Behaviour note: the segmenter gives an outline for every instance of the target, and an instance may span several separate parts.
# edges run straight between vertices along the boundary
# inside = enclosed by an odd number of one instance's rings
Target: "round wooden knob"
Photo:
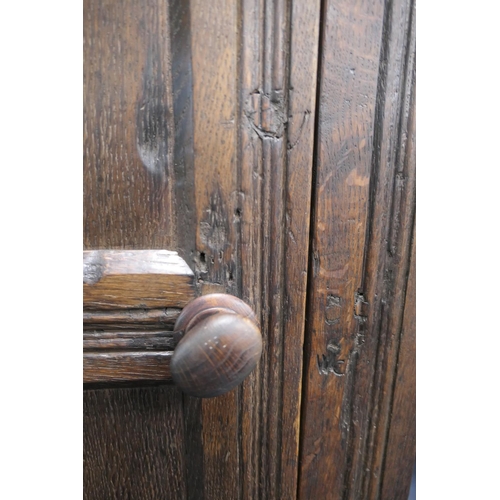
[[[170,363],[172,377],[175,383],[187,394],[199,397],[212,397],[220,395],[230,390],[242,382],[255,367],[262,353],[262,338],[255,315],[249,306],[236,297],[223,294],[212,294],[197,298],[186,306],[177,320],[174,329],[178,342]]]

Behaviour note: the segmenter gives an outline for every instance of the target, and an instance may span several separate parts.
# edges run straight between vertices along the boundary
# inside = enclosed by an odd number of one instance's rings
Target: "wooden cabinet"
[[[193,296],[222,292],[240,297],[254,309],[260,323],[264,347],[259,365],[239,387],[217,398],[197,399],[164,382],[84,387],[84,497],[91,499],[405,499],[408,493],[415,452],[415,8],[411,0],[382,1],[318,0],[309,1],[157,0],[130,1],[84,0],[84,249],[175,250],[192,271]]]

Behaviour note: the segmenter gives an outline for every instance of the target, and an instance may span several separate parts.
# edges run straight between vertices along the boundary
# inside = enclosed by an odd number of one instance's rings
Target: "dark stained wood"
[[[194,297],[193,273],[181,257],[175,252],[163,250],[96,250],[83,252],[83,303],[85,309],[153,308],[164,307],[182,307]]]
[[[320,18],[320,0],[292,2],[289,66],[289,90],[285,187],[285,238],[283,281],[284,300],[282,304],[283,344],[281,414],[276,424],[280,436],[278,449],[281,454],[281,459],[276,498],[296,498],[299,467],[299,444],[302,389],[302,373],[307,285],[311,197],[310,192],[313,175],[314,128],[316,112],[316,95]]]
[[[127,350],[173,350],[177,343],[173,337],[173,332],[169,331],[125,331],[121,330],[101,331],[84,331],[83,338],[83,346],[84,350],[95,350],[99,349],[104,350],[116,349]]]
[[[83,383],[99,383],[151,381],[171,382],[172,380],[170,369],[170,363],[173,351],[155,351],[151,352],[143,351],[128,351],[88,352],[83,353]]]
[[[83,326],[84,330],[104,329],[108,328],[128,330],[132,328],[140,328],[144,330],[156,330],[161,329],[172,330],[175,323],[181,312],[181,308],[161,308],[159,309],[143,309],[107,310],[87,310],[83,312]]]
[[[184,431],[181,393],[176,387],[156,387],[152,388],[86,391],[84,401],[84,498],[90,500],[113,500],[134,499],[163,500],[182,500],[186,498],[184,442]]]
[[[370,363],[366,357],[360,365],[356,390],[364,395],[371,384],[371,408],[368,399],[360,401],[358,412],[365,426],[359,433],[368,438],[365,445],[361,439],[358,443],[365,446],[364,460],[370,470],[370,474],[363,473],[363,465],[354,463],[357,476],[353,476],[358,484],[363,484],[363,494],[366,498],[375,499],[381,498],[381,488],[393,397],[410,260],[415,214],[416,189],[415,44],[415,3],[410,1],[402,1],[393,4],[386,13],[384,44],[381,56],[383,71],[379,83],[376,136],[377,154],[374,158],[375,175],[371,194],[372,208],[372,225],[366,251],[365,280],[366,299],[370,302],[373,312],[368,318],[367,328],[379,334],[366,336],[366,349],[376,353],[377,363]],[[412,461],[407,459],[399,461],[399,473],[402,480],[405,476],[410,482],[413,466]],[[409,423],[413,420],[411,399],[412,395],[411,380],[407,380],[409,384],[406,388],[409,404],[406,415]],[[353,456],[360,458],[362,454],[362,446],[353,449]]]
[[[255,326],[260,327],[254,312],[245,302],[238,298],[231,295],[217,293],[202,296],[192,301],[183,309],[174,326],[175,334],[180,339],[188,330],[192,328],[203,319],[213,314],[222,313],[236,314],[253,322]]]
[[[149,0],[124,4],[111,0],[84,0],[84,248],[172,248],[175,228],[171,219],[175,204],[174,183],[174,119],[170,46],[170,31],[167,0]]]
[[[260,320],[264,343],[263,356],[259,368],[244,381],[242,392],[242,498],[295,498],[297,487],[300,402],[302,378],[302,351],[305,311],[310,204],[318,47],[319,1],[303,2],[265,2],[246,0],[241,5],[240,64],[241,86],[239,95],[240,129],[239,133],[240,191],[236,216],[240,226],[241,265],[238,271],[242,296],[252,307]]]
[[[262,350],[262,338],[259,330],[255,322],[238,314],[223,312],[215,312],[190,325],[176,347],[172,359],[170,368],[174,382],[186,393],[192,396],[208,398],[218,396],[227,392],[241,383],[255,367],[260,358]]]
[[[406,470],[394,471],[399,449],[411,453],[409,372],[402,371],[401,363],[411,351],[411,336],[401,324],[412,321],[406,284],[414,213],[413,86],[413,7],[409,1],[263,0],[150,0],[124,3],[85,0],[84,165],[84,245],[86,249],[175,249],[193,271],[189,293],[177,286],[169,289],[180,294],[175,305],[148,288],[142,272],[134,296],[123,295],[120,279],[107,289],[114,298],[85,310],[84,335],[87,359],[99,364],[107,356],[146,360],[136,371],[148,380],[93,383],[86,388],[125,384],[163,384],[174,340],[173,323],[191,297],[223,292],[242,298],[254,311],[262,331],[262,360],[238,388],[211,400],[192,398],[171,387],[85,391],[85,498],[290,499],[400,498],[405,488],[407,458],[398,464]],[[316,160],[313,156],[316,118],[318,138]]]
[[[148,0],[144,2],[122,2],[86,0],[84,4],[84,249],[177,249],[182,257],[191,264],[195,250],[193,148],[192,75],[191,66],[190,4],[188,0]],[[84,497],[93,499],[156,498],[181,500],[187,497],[184,425],[182,396],[178,388],[148,387],[138,390],[121,389],[87,390],[84,394],[85,415],[84,426]],[[154,327],[169,329],[158,312],[166,308],[164,303],[155,310],[146,311],[142,308],[104,311],[88,310],[90,322],[98,328],[103,315],[111,315],[111,326],[128,330],[132,327],[146,332]],[[165,375],[164,364],[152,364],[148,361],[153,379]],[[168,359],[169,352],[159,354],[160,363]],[[143,380],[137,383],[145,385],[165,382]],[[131,321],[113,321],[131,314]],[[109,316],[102,328],[109,329]]]
[[[228,391],[240,383],[254,369],[262,350],[262,339],[254,313],[244,302],[235,297],[222,294],[215,294],[200,297],[189,303],[179,316],[172,331],[143,330],[143,314],[139,315],[140,323],[135,325],[130,321],[135,315],[107,314],[109,330],[85,330],[83,336],[84,358],[84,383],[101,383],[151,381],[175,382],[185,393],[200,397],[214,397]],[[126,325],[135,329],[131,331],[116,329],[111,321],[113,317],[127,321]],[[97,320],[102,321],[101,315]]]
[[[175,346],[171,331],[172,327],[171,320],[179,315],[181,307],[194,297],[193,272],[176,252],[162,250],[95,250],[83,252],[83,303],[85,308],[83,345],[84,349],[83,374],[84,383],[99,383],[156,381],[171,382],[170,365],[171,352]],[[158,326],[163,326],[165,330],[158,330]]]
[[[237,257],[235,213],[237,206],[236,132],[237,128],[237,44],[238,10],[236,2],[228,0],[215,0],[210,2],[191,0],[191,38],[193,77],[193,113],[195,153],[193,179],[196,193],[191,226],[195,233],[194,271],[201,295],[218,292],[237,295],[236,274],[239,267]],[[239,498],[240,484],[240,463],[239,392],[237,389],[213,399],[203,399],[201,403],[185,396],[188,498],[199,500],[217,500],[222,497],[233,499]]]
[[[299,499],[320,498],[367,499],[394,498],[390,485],[381,497],[381,482],[390,417],[408,269],[415,200],[414,148],[408,146],[412,135],[410,123],[414,64],[413,5],[408,0],[389,3],[326,1],[324,9],[319,102],[317,169],[314,212],[306,359]],[[407,467],[410,461],[400,461],[400,467]]]
[[[190,0],[149,0],[124,4],[111,1],[84,0],[84,13],[84,249],[109,248],[143,248],[178,249],[188,262],[194,249],[193,210],[194,204],[192,78],[191,57]]]
[[[321,46],[322,50],[319,90],[317,168],[316,175],[307,331],[307,344],[302,429],[301,468],[299,498],[344,498],[344,484],[348,459],[346,441],[352,417],[342,410],[345,394],[350,396],[349,375],[361,339],[358,335],[358,320],[354,314],[356,298],[362,282],[364,238],[366,234],[376,97],[383,15],[383,2],[362,1],[358,2],[327,0],[324,5]]]
[[[394,382],[394,392],[390,417],[390,424],[388,433],[386,454],[382,470],[380,498],[395,498],[408,499],[416,450],[415,438],[416,424],[416,242],[414,234],[412,245],[411,265],[406,292],[404,314],[397,363],[397,370]]]

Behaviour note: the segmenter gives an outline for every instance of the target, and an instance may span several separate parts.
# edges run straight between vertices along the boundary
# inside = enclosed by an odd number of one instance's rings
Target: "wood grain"
[[[306,360],[302,433],[302,448],[299,498],[343,498],[345,474],[349,458],[345,451],[351,417],[342,411],[344,396],[350,392],[350,376],[361,339],[357,334],[359,320],[354,315],[356,296],[362,282],[364,237],[366,233],[378,71],[383,17],[383,2],[325,1],[322,23],[322,53],[318,110],[317,156],[308,311]]]
[[[184,259],[190,263],[195,249],[193,219],[194,200],[192,82],[190,38],[190,3],[185,0],[149,0],[143,2],[84,1],[84,249],[177,249]],[[178,388],[148,387],[140,389],[87,390],[84,394],[84,497],[94,500],[136,498],[183,500],[187,496],[184,425],[182,396]],[[134,302],[133,309],[87,310],[88,327],[103,327],[104,332],[110,328],[147,332],[154,328],[169,328],[169,318],[164,318],[165,302],[147,311]],[[170,353],[153,354],[137,371],[153,379],[163,377]],[[141,385],[164,383],[153,380],[140,380]],[[113,382],[115,388],[123,383]]]
[[[285,179],[285,264],[283,272],[283,316],[282,409],[277,425],[280,434],[281,466],[277,498],[296,498],[299,468],[299,445],[302,390],[304,333],[305,329],[310,220],[312,202],[310,192],[313,176],[314,129],[316,113],[316,92],[318,61],[320,17],[320,1],[292,2],[289,71],[289,100],[287,134],[287,163]]]
[[[174,120],[171,75],[170,33],[167,0],[149,0],[124,4],[111,0],[84,0],[84,242],[85,248],[172,248],[175,228],[171,220],[174,204]]]
[[[409,494],[412,472],[415,462],[416,445],[415,441],[416,425],[416,241],[414,233],[412,245],[411,265],[406,292],[404,314],[397,363],[397,371],[394,381],[394,385],[385,459],[383,464],[381,481],[380,498],[395,498],[407,499]]]
[[[228,392],[241,383],[255,367],[260,358],[262,347],[262,338],[258,327],[255,322],[250,319],[231,312],[214,312],[189,326],[176,347],[170,365],[170,369],[174,383],[188,395],[206,398],[212,398]]]
[[[83,346],[84,350],[110,350],[114,349],[129,350],[173,350],[177,343],[173,337],[173,332],[169,331],[143,331],[139,330],[129,331],[118,330],[106,331],[98,330],[100,331],[84,331],[83,338]]]
[[[170,330],[172,330],[171,319],[179,315],[181,307],[194,297],[193,273],[176,252],[161,250],[96,250],[83,252],[83,303],[87,313],[84,317],[83,356],[83,383],[101,383],[155,381],[171,382],[170,369],[170,357],[176,344],[169,330],[151,330],[152,327],[168,326],[170,320]],[[161,309],[147,310],[148,306]],[[165,314],[170,310],[170,317]],[[132,308],[141,307],[139,311]]]
[[[138,296],[122,295],[120,279],[107,288],[114,300],[97,300],[85,311],[84,336],[87,354],[98,364],[104,355],[145,360],[136,375],[150,379],[128,383],[155,384],[167,368],[172,322],[189,297],[222,291],[243,298],[255,311],[263,333],[263,360],[239,388],[209,402],[181,395],[174,388],[156,388],[85,391],[85,494],[87,498],[298,499],[398,498],[405,490],[406,458],[396,474],[397,450],[411,451],[410,377],[400,364],[411,351],[411,335],[403,325],[411,324],[411,292],[406,289],[414,214],[414,65],[413,4],[408,0],[378,1],[316,0],[311,1],[227,0],[151,0],[125,3],[85,0],[84,246],[88,249],[175,249],[193,271],[189,293],[175,285],[175,303],[160,301],[139,272]]]
[[[193,273],[184,261],[174,252],[163,250],[137,250],[131,251],[115,250],[84,251],[83,262],[83,303],[85,309],[98,309],[178,307],[182,307],[194,297]]]
[[[261,321],[264,345],[260,371],[252,373],[244,383],[242,392],[243,462],[242,498],[295,498],[297,486],[299,422],[302,369],[302,350],[305,308],[311,184],[319,20],[319,2],[264,2],[245,0],[242,5],[241,43],[240,136],[239,150],[240,166],[240,189],[237,219],[240,225],[241,272],[240,277],[243,296],[255,310]]]
[[[236,178],[237,43],[237,3],[231,0],[215,0],[210,2],[191,0],[191,38],[193,77],[193,113],[195,154],[193,180],[196,195],[191,226],[195,233],[194,269],[200,293],[226,292],[237,296],[236,275],[238,265],[236,244],[236,229],[233,222],[236,206]],[[238,390],[234,390],[218,398],[197,401],[185,396],[187,463],[188,499],[207,500],[222,498],[235,499],[239,497],[240,485],[240,454],[239,401]]]
[[[182,395],[178,389],[171,387],[156,387],[152,388],[86,391],[84,399],[84,498],[90,500],[121,500],[125,499],[182,500],[186,498],[184,442],[184,431],[182,409]]]
[[[159,351],[149,352],[145,351],[133,352],[114,351],[104,352],[90,352],[88,351],[83,353],[83,371],[84,375],[83,380],[84,383],[98,383],[129,382],[152,381],[171,382],[170,363],[173,351]]]
[[[359,379],[362,384],[373,373],[372,409],[367,407],[367,415],[371,416],[371,433],[366,444],[366,460],[370,464],[371,475],[364,475],[363,487],[367,498],[380,498],[394,390],[398,354],[400,347],[403,317],[415,220],[416,184],[416,162],[415,25],[415,3],[404,1],[401,5],[395,4],[388,14],[387,24],[390,29],[387,35],[383,56],[385,70],[382,84],[386,90],[383,94],[379,92],[378,127],[379,154],[376,158],[377,175],[372,196],[373,220],[379,223],[373,225],[367,251],[365,287],[374,307],[374,314],[371,320],[372,329],[380,332],[376,346],[372,342],[370,348],[377,349],[377,365],[362,364]],[[414,418],[411,379],[404,390],[407,395],[405,415],[410,425]],[[399,462],[399,476],[410,481],[413,467],[412,457],[406,457]],[[399,102],[389,98],[393,95],[401,96]],[[408,436],[410,441],[416,436],[413,428],[413,435]],[[390,491],[391,486],[387,482],[385,491]],[[411,315],[410,307],[405,314]]]
[[[120,329],[125,330],[135,329],[148,330],[157,330],[159,329],[172,330],[175,323],[181,312],[181,308],[169,308],[149,309],[134,309],[112,310],[83,310],[83,326],[84,330],[103,330],[111,328],[114,330]]]
[[[415,200],[414,149],[407,148],[409,107],[413,78],[412,39],[412,5],[408,0],[389,3],[326,1],[324,5],[319,104],[318,139],[307,338],[299,498],[393,499],[390,485],[384,498],[380,496],[382,468],[385,452],[407,276]]]

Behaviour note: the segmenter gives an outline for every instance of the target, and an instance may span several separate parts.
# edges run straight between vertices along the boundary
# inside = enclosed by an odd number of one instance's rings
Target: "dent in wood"
[[[219,251],[223,251],[228,245],[229,226],[228,213],[222,199],[221,193],[218,190],[210,195],[210,206],[207,210],[207,215],[204,221],[200,222],[200,237],[202,244],[213,250],[215,254]],[[222,261],[222,253],[216,256]]]
[[[326,354],[321,355],[321,359],[317,354],[317,365],[320,375],[324,375],[333,374],[337,376],[344,376],[343,370],[343,366],[346,361],[338,359],[341,351],[340,342],[336,343],[331,340],[327,345],[326,350]]]
[[[364,297],[363,293],[357,292],[355,293],[354,316],[358,321],[366,321],[368,316],[369,308],[369,304]]]
[[[86,284],[93,285],[97,283],[102,278],[105,266],[105,263],[101,253],[98,251],[92,251],[88,252],[84,252],[83,269],[83,283]]]
[[[149,46],[146,66],[143,75],[143,82],[142,95],[137,104],[136,127],[136,136],[138,153],[146,169],[155,176],[164,176],[167,172],[168,150],[168,138],[167,119],[169,112],[166,100],[166,80],[158,46],[158,39],[155,37]]]
[[[341,297],[330,294],[327,297],[325,311],[325,320],[328,325],[333,325],[339,322],[341,314],[342,308],[341,301]]]
[[[181,154],[174,146],[179,134],[184,134],[183,146],[193,142],[172,106],[177,99],[180,81],[173,79],[171,66],[179,62],[170,49],[171,26],[178,30],[181,26],[169,16],[171,10],[189,8],[188,2],[182,0],[168,1],[121,2],[84,0],[84,186],[84,245],[86,249],[105,248],[175,248],[179,246],[174,214],[181,201],[188,205],[192,198],[180,196],[177,189],[177,177],[174,173],[174,163],[179,163]],[[182,56],[189,64],[191,59],[189,45],[183,44]],[[186,93],[192,94],[191,89],[186,87]]]
[[[202,294],[225,292],[233,288],[235,281],[235,271],[236,265],[234,261],[232,252],[227,255],[229,245],[231,230],[229,218],[229,211],[218,186],[210,195],[209,206],[205,211],[204,217],[199,224],[199,243],[204,250],[196,253],[194,260],[198,282],[202,287]]]
[[[244,108],[245,115],[250,125],[254,131],[261,139],[266,138],[280,139],[283,135],[287,121],[285,99],[281,90],[275,90],[270,94],[266,94],[260,91],[255,91],[250,95],[245,103]]]

